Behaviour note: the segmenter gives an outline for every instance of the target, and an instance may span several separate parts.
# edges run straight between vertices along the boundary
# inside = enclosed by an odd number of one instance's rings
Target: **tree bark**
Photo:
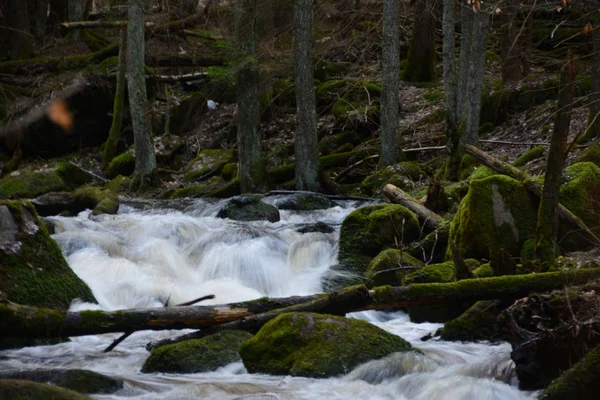
[[[342,315],[352,311],[394,309],[453,302],[472,302],[491,299],[512,300],[527,296],[533,291],[546,291],[583,283],[600,276],[600,267],[570,271],[463,280],[451,283],[416,284],[396,287],[385,286],[368,289],[364,285],[355,286],[327,294],[281,299],[271,302],[267,298],[244,303],[216,306],[201,306],[123,310],[110,312],[102,311],[69,312],[61,310],[43,309],[9,303],[0,303],[0,332],[3,336],[36,337],[58,337],[133,331],[199,328],[209,332],[224,329],[232,329],[232,324],[238,329],[258,330],[264,323],[282,313],[306,311]],[[290,305],[279,309],[280,301]]]
[[[45,37],[47,25],[49,0],[36,0],[34,8],[34,20],[33,29],[34,35],[37,40],[41,40]]]
[[[536,240],[535,253],[537,258],[550,266],[554,265],[558,247],[557,241],[559,220],[558,215],[559,198],[562,175],[566,154],[566,148],[573,105],[576,69],[576,60],[574,55],[569,51],[567,56],[568,60],[566,65],[561,72],[561,78],[558,103],[546,168],[544,184],[540,204],[538,210],[538,218],[536,232]]]
[[[501,6],[502,10],[501,18],[502,24],[500,33],[502,61],[502,81],[504,86],[514,83],[522,79],[521,65],[522,61],[520,54],[520,42],[523,40],[519,38],[519,27],[517,23],[518,7],[513,1],[509,0]]]
[[[442,24],[443,36],[443,68],[444,90],[445,112],[445,124],[446,146],[448,155],[448,159],[446,163],[445,178],[448,180],[457,180],[460,161],[459,157],[460,153],[460,140],[458,128],[459,115],[457,102],[458,96],[456,60],[455,53],[455,8],[456,4],[455,0],[444,0],[443,5],[443,20]]]
[[[134,175],[130,187],[135,190],[144,188],[149,182],[156,169],[156,162],[152,137],[152,132],[149,114],[149,107],[147,99],[145,76],[145,70],[144,14],[145,0],[132,0],[129,7],[129,11],[127,31],[127,58],[128,74],[127,78],[130,110],[134,134],[135,160],[135,166]]]
[[[117,79],[113,110],[113,118],[108,137],[105,144],[105,148],[103,156],[103,170],[107,170],[110,163],[117,154],[117,144],[121,132],[125,100],[126,75],[127,65],[127,30],[122,28],[120,35],[118,64],[117,71]]]
[[[422,205],[399,188],[391,184],[388,184],[383,187],[382,192],[389,200],[395,203],[400,204],[416,214],[420,218],[424,220],[426,225],[435,230],[443,226],[446,222],[442,217]]]
[[[81,21],[83,18],[83,11],[82,4],[81,0],[68,0],[68,21]],[[70,38],[74,40],[78,40],[81,38],[81,34],[79,30],[74,30],[71,34]]]
[[[592,84],[592,93],[590,97],[591,102],[590,107],[587,132],[584,136],[584,139],[591,139],[596,137],[600,137],[600,27],[595,27],[593,34],[593,53],[591,70]]]
[[[238,100],[237,121],[237,128],[239,167],[239,180],[242,193],[257,192],[265,192],[267,188],[267,182],[268,176],[261,158],[261,150],[260,135],[258,129],[260,122],[260,111],[259,86],[260,82],[259,69],[256,58],[256,36],[254,24],[256,19],[256,0],[237,0],[238,11],[237,29],[238,41],[242,57],[237,75]]]
[[[400,33],[400,4],[399,0],[384,0],[383,19],[381,74],[382,89],[381,100],[381,151],[380,166],[386,166],[395,164],[400,161],[401,156],[399,144],[399,128],[398,115],[399,101],[398,97],[399,93],[399,81],[400,59],[399,49]]]
[[[312,43],[312,23],[313,17],[312,0],[296,0],[294,4],[294,59],[297,111],[296,116],[297,120],[295,136],[295,147],[296,165],[295,169],[296,189],[301,190],[318,191],[319,187],[318,181],[319,159],[316,110],[316,103],[311,55]]]
[[[30,58],[33,53],[34,37],[30,30],[32,26],[29,14],[29,0],[21,0],[17,1],[9,0],[4,3],[4,22],[7,27],[0,27],[0,35],[9,57],[12,60],[21,60]]]
[[[431,82],[435,81],[435,65],[436,61],[435,40],[436,22],[434,12],[434,7],[431,0],[416,0],[415,9],[415,18],[412,36],[409,47],[407,63],[402,75],[403,80],[411,82]]]

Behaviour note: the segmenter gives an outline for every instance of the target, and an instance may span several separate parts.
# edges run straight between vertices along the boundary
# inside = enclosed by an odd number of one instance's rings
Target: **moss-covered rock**
[[[477,268],[473,271],[473,274],[475,278],[483,278],[494,277],[495,275],[494,269],[492,268],[490,263],[486,263]]]
[[[426,266],[423,262],[412,256],[407,252],[396,249],[386,249],[381,252],[372,260],[367,269],[366,276],[374,286],[382,286],[384,285],[397,286],[401,285],[404,276],[415,270]]]
[[[185,144],[184,140],[180,137],[172,134],[168,134],[154,139],[154,145],[156,160],[158,164],[163,165],[167,165],[172,162],[175,156],[183,150]]]
[[[589,162],[593,163],[600,168],[600,142],[597,141],[581,152],[576,159],[576,163],[583,162]]]
[[[131,181],[131,178],[119,175],[106,184],[105,188],[115,193],[120,193],[127,192],[129,189]]]
[[[92,210],[93,215],[108,214],[115,214],[118,212],[119,204],[119,199],[117,194],[110,190],[92,186],[88,186],[77,189],[75,192],[75,199],[76,207],[81,210],[90,209]]]
[[[6,380],[0,380],[0,398],[7,400],[22,400],[41,399],[64,400],[91,400],[91,398],[83,394],[77,392],[47,384],[21,380],[4,379]]]
[[[373,258],[386,248],[392,248],[418,240],[420,233],[419,223],[416,215],[401,205],[381,204],[360,208],[354,211],[345,218],[341,226],[339,248],[339,261],[346,266],[349,271],[363,273]]]
[[[443,283],[452,282],[456,280],[456,272],[453,262],[444,262],[446,263],[432,264],[428,265],[406,275],[403,280],[403,284],[407,285],[415,283],[432,283],[436,282]]]
[[[426,237],[410,246],[407,250],[409,253],[420,260],[424,260],[428,262],[439,263],[443,262],[445,259],[449,236],[450,224],[447,223],[438,229],[426,235]]]
[[[48,383],[78,392],[83,393],[97,393],[108,394],[113,393],[123,388],[123,382],[122,380],[106,376],[93,371],[77,369],[38,369],[36,370],[26,370],[4,371],[0,372],[0,379],[16,379],[44,383]]]
[[[544,157],[545,153],[544,147],[540,146],[535,146],[519,156],[512,165],[519,167],[525,166],[525,165],[534,160]]]
[[[124,176],[128,176],[132,175],[135,169],[135,156],[132,150],[131,150],[117,156],[111,161],[107,170],[107,176],[110,180],[120,175]]]
[[[142,372],[149,373],[155,372],[174,373],[196,373],[213,371],[228,364],[241,360],[238,350],[243,343],[253,336],[249,333],[242,331],[224,331],[206,337],[163,346],[153,350],[150,356],[145,362],[142,368]]]
[[[411,345],[399,337],[383,330],[365,321],[308,313],[285,313],[266,323],[255,336],[243,344],[239,351],[248,372],[323,378],[347,373],[361,363],[386,356],[395,352],[412,350]]]
[[[79,298],[85,301],[95,302],[94,297],[85,283],[78,278],[65,261],[59,247],[50,237],[45,227],[41,222],[32,204],[28,202],[14,201],[0,201],[0,290],[8,300],[17,303],[42,307],[63,309],[68,307],[73,299]]]
[[[473,172],[467,177],[467,181],[470,182],[473,180],[478,179],[483,179],[494,175],[498,175],[498,173],[492,169],[486,166],[480,166],[476,168],[475,168]]]
[[[223,185],[223,180],[218,176],[214,176],[198,184],[192,184],[183,188],[178,189],[171,194],[170,198],[173,199],[190,197],[192,198],[205,196],[210,193],[214,191]]]
[[[76,165],[70,162],[59,162],[56,166],[56,170],[63,180],[67,186],[71,188],[75,188],[89,183],[93,181],[93,177],[89,174],[84,171]]]
[[[201,177],[207,178],[213,175],[218,175],[226,164],[231,163],[234,158],[234,154],[233,150],[219,149],[207,149],[199,152],[196,158],[189,163],[185,170],[184,180],[189,182],[197,179]]]
[[[224,206],[219,211],[216,216],[218,218],[227,218],[239,221],[249,221],[266,220],[272,222],[277,222],[281,219],[277,208],[271,205],[265,203],[260,200],[260,196],[254,195],[241,195],[233,198]]]
[[[496,319],[502,310],[498,301],[492,300],[480,301],[476,303],[459,317],[447,322],[441,331],[441,339],[452,341],[467,341],[490,340],[497,339],[498,333]]]
[[[0,198],[8,199],[21,198],[34,198],[42,194],[55,191],[61,191],[67,189],[67,186],[56,168],[28,168],[15,171],[5,176],[0,179]]]
[[[314,194],[297,194],[295,195],[287,196],[274,204],[279,210],[289,210],[306,211],[328,209],[334,207],[335,203],[326,197]]]
[[[230,180],[237,177],[238,175],[238,163],[229,163],[224,165],[221,171],[221,177],[226,180]]]
[[[520,254],[523,243],[535,235],[535,231],[537,219],[537,206],[536,202],[520,182],[508,177],[500,175],[496,175],[483,179],[476,179],[472,181],[467,195],[460,204],[458,211],[451,224],[450,237],[456,244],[463,258],[491,259],[491,255],[502,249],[513,256]]]
[[[75,196],[72,192],[50,192],[37,197],[31,201],[35,207],[39,216],[49,216],[66,213],[71,215],[83,210],[77,208]]]
[[[203,115],[208,109],[207,100],[212,98],[215,101],[219,102],[220,98],[210,97],[207,96],[210,91],[210,88],[206,88],[206,90],[202,92],[197,92],[191,93],[179,101],[170,111],[169,131],[175,135],[187,132],[197,126]],[[215,82],[215,85],[220,85],[220,83]],[[226,82],[223,86],[227,86]]]
[[[353,147],[361,143],[362,139],[356,132],[350,131],[345,131],[335,135],[324,136],[319,142],[319,150],[322,155],[326,155],[340,153],[342,148],[348,144]]]
[[[361,189],[364,194],[371,196],[378,194],[382,187],[388,183],[398,187],[405,191],[411,191],[414,187],[414,183],[411,179],[404,175],[398,165],[394,165],[383,168],[366,177],[361,183]]]

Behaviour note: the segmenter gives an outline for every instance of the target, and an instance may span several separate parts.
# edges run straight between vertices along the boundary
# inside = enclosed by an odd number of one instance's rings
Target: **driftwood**
[[[463,148],[464,152],[473,156],[482,163],[496,171],[502,174],[507,175],[523,183],[526,189],[537,197],[541,199],[542,191],[542,187],[538,183],[534,181],[522,170],[509,164],[495,158],[483,151],[471,145],[465,145]],[[589,242],[600,247],[600,239],[576,216],[572,213],[563,205],[559,203],[558,211],[559,219],[574,229],[578,230]]]
[[[0,303],[0,334],[4,337],[59,337],[145,330],[184,329],[193,328],[211,332],[221,329],[243,329],[255,332],[265,323],[283,313],[305,311],[341,315],[354,311],[410,308],[415,306],[456,302],[472,302],[491,299],[512,300],[526,296],[533,291],[545,291],[561,288],[565,285],[580,284],[600,276],[600,267],[573,271],[509,276],[480,279],[468,279],[450,283],[417,284],[397,287],[376,287],[370,290],[361,285],[326,294],[278,299],[260,299],[248,302],[216,306],[198,306],[123,310],[117,311],[93,311],[71,312],[19,305],[8,302]]]
[[[424,220],[426,225],[433,229],[438,229],[443,226],[446,222],[441,216],[433,212],[411,197],[399,188],[391,184],[388,184],[383,187],[382,192],[388,199],[395,203],[402,205],[414,213],[419,217]]]

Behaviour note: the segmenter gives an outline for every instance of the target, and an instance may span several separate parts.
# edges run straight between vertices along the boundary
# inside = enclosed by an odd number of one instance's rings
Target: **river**
[[[201,303],[206,305],[248,300],[264,296],[279,297],[319,293],[331,265],[336,264],[339,229],[342,219],[362,203],[347,201],[327,210],[305,212],[281,211],[281,222],[258,222],[245,223],[214,218],[223,201],[186,200],[177,202],[135,201],[124,202],[117,215],[92,216],[87,211],[74,218],[58,217],[48,218],[55,226],[54,238],[59,244],[70,266],[92,289],[99,304],[72,303],[71,310],[95,309],[112,310],[141,307],[161,307],[168,301],[172,306],[208,294],[214,294],[217,298]],[[83,368],[120,378],[125,381],[125,388],[112,395],[93,395],[97,399],[227,399],[249,400],[298,399],[497,400],[535,399],[536,394],[519,391],[508,344],[458,343],[435,340],[421,341],[422,337],[440,328],[441,324],[428,323],[414,324],[404,312],[359,312],[347,316],[363,319],[402,337],[421,350],[423,354],[397,354],[362,365],[342,377],[318,379],[248,374],[240,361],[210,373],[182,375],[174,374],[141,374],[140,369],[148,354],[145,347],[148,342],[178,335],[180,331],[137,331],[110,353],[102,352],[119,334],[77,337],[64,344],[0,351],[0,370],[48,368]],[[320,221],[335,227],[332,233],[300,233],[296,230]],[[274,195],[263,200],[275,205],[284,198]]]

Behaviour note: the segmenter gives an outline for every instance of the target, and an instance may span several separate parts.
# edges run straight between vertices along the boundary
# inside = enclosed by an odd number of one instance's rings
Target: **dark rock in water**
[[[82,393],[99,393],[108,394],[113,393],[123,388],[123,382],[122,380],[106,376],[89,370],[73,369],[38,369],[35,370],[0,371],[0,379],[14,379],[31,381],[43,383],[48,383]]]
[[[368,361],[384,357],[395,352],[413,350],[412,346],[401,338],[365,321],[310,313],[285,313],[266,323],[257,334],[242,345],[240,351],[245,366],[250,373],[261,373],[324,378],[344,374],[348,372],[358,365]]]
[[[75,198],[75,194],[71,192],[51,192],[42,195],[32,200],[37,212],[41,216],[48,216],[57,215],[66,212],[73,213],[76,201]]]
[[[244,342],[253,336],[249,333],[242,331],[225,331],[202,338],[189,340],[178,343],[163,346],[153,350],[150,356],[145,362],[142,368],[142,372],[147,373],[157,372],[176,373],[193,373],[213,371],[228,364],[241,360],[238,349]]]
[[[91,400],[91,398],[83,394],[70,390],[43,383],[34,382],[23,380],[4,379],[0,381],[0,398],[4,400],[46,399],[59,400]]]
[[[286,210],[307,211],[325,209],[331,208],[335,206],[335,203],[326,197],[313,194],[298,194],[296,195],[287,196],[276,203],[276,207],[281,210]]]
[[[480,301],[475,304],[459,317],[448,322],[440,331],[442,340],[455,341],[497,340],[499,335],[496,319],[502,310],[501,302],[494,300],[488,300],[486,301]]]
[[[227,218],[239,221],[246,221],[267,220],[271,222],[278,222],[280,218],[279,212],[276,207],[265,203],[261,201],[259,196],[255,195],[241,195],[233,198],[215,215],[219,218]]]
[[[39,346],[52,345],[65,342],[69,342],[71,338],[44,338],[40,339],[23,337],[0,337],[0,350],[9,349],[14,349],[26,347],[32,347]]]
[[[306,225],[299,228],[296,231],[300,233],[310,233],[314,232],[323,233],[330,233],[334,232],[334,228],[327,224],[323,222],[319,221],[318,223]]]

